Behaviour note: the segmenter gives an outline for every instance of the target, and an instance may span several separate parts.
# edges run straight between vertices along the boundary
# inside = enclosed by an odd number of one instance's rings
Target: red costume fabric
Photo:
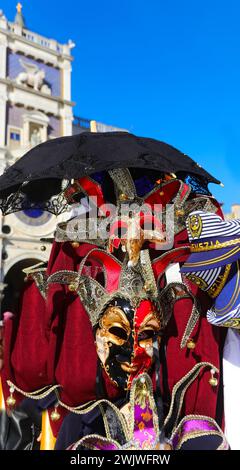
[[[41,388],[49,384],[46,365],[47,364],[48,344],[46,336],[45,319],[45,300],[39,291],[34,281],[28,280],[26,284],[20,300],[18,312],[11,318],[6,321],[4,329],[4,366],[2,371],[3,387],[5,397],[9,395],[9,388],[6,383],[6,380],[10,380],[18,387],[26,392],[31,392]]]

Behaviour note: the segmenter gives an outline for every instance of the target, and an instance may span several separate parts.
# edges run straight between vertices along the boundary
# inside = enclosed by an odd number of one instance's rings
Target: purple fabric
[[[94,440],[94,445],[97,451],[98,450],[103,450],[108,451],[112,450],[116,450],[119,448],[113,443],[108,443],[100,440],[96,440],[95,442]]]
[[[138,447],[143,449],[152,444],[153,444],[156,439],[156,433],[154,428],[153,417],[153,412],[151,408],[148,400],[146,400],[146,407],[142,408],[139,404],[135,404],[134,409],[134,440]]]
[[[198,432],[203,433],[211,431],[219,431],[217,427],[207,419],[190,419],[185,421],[179,429],[179,431],[175,435],[173,439],[173,448],[175,449],[186,435],[190,434],[194,432]]]

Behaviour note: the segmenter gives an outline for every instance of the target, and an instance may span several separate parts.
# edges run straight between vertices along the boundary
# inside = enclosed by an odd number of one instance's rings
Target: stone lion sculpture
[[[36,65],[28,62],[23,61],[25,60],[20,59],[20,63],[23,68],[24,68],[25,72],[20,72],[16,79],[16,82],[21,85],[25,85],[33,87],[35,91],[41,91],[41,89],[44,84],[45,75],[45,71],[42,69],[38,69],[40,68]]]

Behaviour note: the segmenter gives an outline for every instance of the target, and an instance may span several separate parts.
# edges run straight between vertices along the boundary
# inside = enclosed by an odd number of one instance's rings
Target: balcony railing
[[[23,37],[27,40],[48,49],[53,50],[59,54],[62,54],[71,55],[71,49],[76,45],[71,41],[70,41],[66,44],[59,44],[56,40],[47,38],[31,31],[27,29],[19,27],[20,26],[14,23],[8,22],[7,25],[7,29],[11,32],[17,35],[19,35]]]
[[[90,129],[90,120],[76,116],[74,116],[73,121],[73,126],[74,126],[86,129]]]

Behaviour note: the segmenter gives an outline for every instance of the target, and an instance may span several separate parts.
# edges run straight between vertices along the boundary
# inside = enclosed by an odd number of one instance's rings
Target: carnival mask
[[[96,329],[96,343],[97,353],[104,369],[110,378],[116,385],[125,390],[129,388],[134,377],[150,369],[154,359],[154,341],[160,342],[161,325],[160,318],[153,304],[150,300],[142,300],[136,309],[132,306],[129,300],[117,297],[107,306],[100,319]]]

